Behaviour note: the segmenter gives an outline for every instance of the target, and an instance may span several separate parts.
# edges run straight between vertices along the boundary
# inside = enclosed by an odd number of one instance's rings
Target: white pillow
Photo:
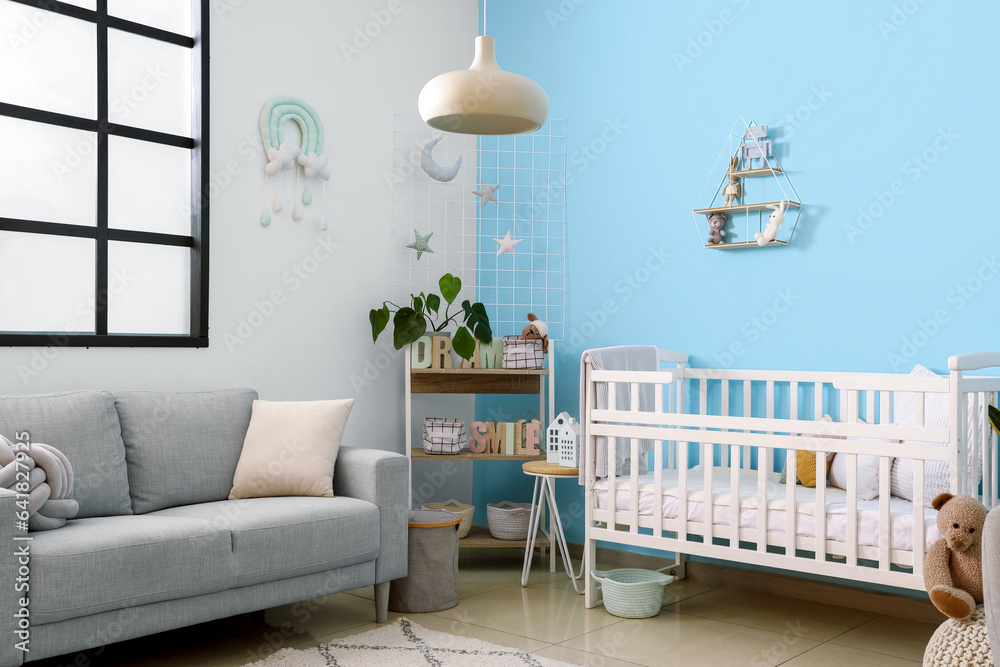
[[[857,455],[857,499],[862,500],[872,500],[879,496],[880,469],[879,465],[880,457],[871,455]],[[848,482],[848,454],[842,453],[837,453],[832,462],[828,475],[829,485],[846,490]],[[899,442],[895,440],[851,437],[847,440],[867,442]],[[866,424],[866,421],[859,419],[859,423]]]
[[[950,487],[950,467],[947,461],[927,461],[924,466],[924,503],[928,508],[932,499],[940,493],[948,491]],[[950,395],[946,393],[925,393],[924,426],[930,428],[950,428]],[[894,462],[890,475],[891,494],[912,501],[914,498],[913,459],[897,458]],[[897,394],[893,411],[895,424],[902,426],[915,426],[914,394],[910,392],[902,392]],[[911,371],[910,376],[921,378],[940,378],[941,376],[918,364]],[[903,441],[907,444],[948,447],[948,443],[937,443],[918,441]],[[972,460],[972,466],[976,467],[976,462]]]
[[[292,402],[254,401],[250,423],[236,471],[230,500],[248,498],[283,496],[333,497],[333,473],[341,439],[354,399]]]

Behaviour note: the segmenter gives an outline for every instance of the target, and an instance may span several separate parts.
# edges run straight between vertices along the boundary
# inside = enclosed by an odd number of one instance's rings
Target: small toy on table
[[[932,500],[931,506],[938,511],[937,526],[943,537],[932,545],[927,553],[924,566],[925,587],[933,604],[943,613],[952,619],[965,620],[971,617],[977,605],[983,603],[982,557],[981,539],[988,510],[982,503],[970,496],[941,493]]]
[[[722,238],[726,233],[723,228],[726,222],[725,214],[717,212],[711,214],[708,218],[709,229],[708,242],[713,245],[722,243]]]
[[[521,338],[524,340],[541,340],[543,354],[547,354],[548,350],[548,344],[547,333],[548,331],[547,324],[538,319],[534,314],[530,313],[526,316],[530,324],[523,329]]]

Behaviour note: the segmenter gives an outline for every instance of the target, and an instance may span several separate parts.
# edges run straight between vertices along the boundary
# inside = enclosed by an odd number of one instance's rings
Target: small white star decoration
[[[485,206],[489,201],[498,202],[494,195],[494,194],[501,185],[490,186],[485,184],[485,182],[481,182],[482,186],[480,190],[473,191],[473,193],[481,198],[481,207]]]
[[[519,239],[515,240],[511,238],[510,230],[509,229],[503,239],[496,238],[492,239],[499,245],[496,255],[498,258],[502,253],[507,252],[513,256],[515,256],[515,245],[519,243],[524,239]]]
[[[424,236],[420,235],[418,231],[414,229],[415,241],[412,243],[407,245],[406,247],[417,251],[417,260],[419,261],[423,253],[435,253],[429,246],[429,241],[433,234],[432,232]]]

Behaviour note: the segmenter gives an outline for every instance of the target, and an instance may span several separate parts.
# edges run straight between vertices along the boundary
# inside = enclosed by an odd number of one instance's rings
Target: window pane
[[[0,116],[0,152],[8,158],[0,161],[0,216],[6,217],[92,226],[96,225],[96,134],[87,132]]]
[[[94,289],[95,245],[94,240],[25,233],[0,232],[0,330],[7,332],[56,332],[79,331],[93,333],[95,328],[94,307]]]
[[[110,122],[191,137],[192,100],[191,95],[191,49],[170,44],[115,30],[109,30],[109,118]]]
[[[190,235],[190,212],[191,186],[190,166],[191,150],[111,136],[109,146],[109,227],[185,235]]]
[[[3,74],[3,82],[0,86],[0,101],[40,109],[89,118],[96,118],[97,101],[96,88],[96,24],[70,18],[18,3],[0,0],[0,35],[6,36],[4,48],[0,48],[0,70]]]
[[[128,20],[192,37],[191,8],[191,3],[184,0],[108,0],[108,14]]]
[[[110,242],[109,247],[109,334],[190,334],[190,249],[134,243]]]

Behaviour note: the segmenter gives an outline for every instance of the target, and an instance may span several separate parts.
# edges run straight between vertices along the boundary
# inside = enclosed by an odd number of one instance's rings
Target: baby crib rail
[[[781,371],[751,371],[679,368],[654,372],[602,371],[585,364],[584,445],[583,462],[588,504],[588,556],[593,558],[592,540],[601,540],[922,590],[922,571],[926,538],[924,482],[928,462],[947,462],[953,491],[978,494],[978,471],[982,471],[982,496],[987,506],[997,505],[997,442],[980,417],[990,396],[1000,391],[1000,378],[961,377],[961,371],[952,371],[951,377],[924,378],[893,374]],[[896,548],[892,532],[900,513],[891,511],[890,474],[893,458],[913,459],[912,548]],[[826,471],[827,454],[846,456],[847,482],[843,493],[843,539],[829,539],[827,522],[829,490]],[[858,456],[878,457],[878,497],[872,502],[858,497]],[[930,394],[947,394],[952,405],[951,426],[928,424],[924,416]],[[794,484],[801,451],[816,454],[816,491]],[[868,513],[877,506],[877,544],[859,544],[859,501]],[[902,391],[913,397],[913,425],[893,423],[893,403]],[[597,440],[606,441],[607,479],[596,478]],[[656,399],[652,410],[639,410],[639,392],[652,384]],[[778,485],[775,462],[785,457],[789,484]],[[814,525],[811,535],[797,530],[797,522],[811,510]],[[621,472],[615,470],[616,456],[620,447],[627,447],[629,466]],[[595,386],[607,383],[607,405],[597,405]],[[652,494],[650,513],[640,512],[640,493]],[[664,492],[676,499],[676,509],[665,516]],[[615,399],[621,384],[631,400],[621,406]],[[606,492],[605,507],[595,505],[598,486]],[[624,490],[629,506],[620,509],[617,496]],[[784,526],[768,524],[778,513],[784,514]],[[650,474],[639,479],[648,457]],[[650,456],[643,454],[645,443],[652,443]]]

